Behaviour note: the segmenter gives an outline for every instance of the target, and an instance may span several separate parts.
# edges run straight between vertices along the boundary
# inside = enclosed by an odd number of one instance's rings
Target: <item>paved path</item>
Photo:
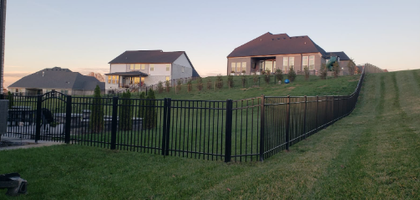
[[[16,146],[0,147],[0,151],[5,150],[19,149],[28,148],[38,147],[56,145],[63,144],[65,144],[60,142],[46,141],[38,141],[38,143],[35,143],[35,140],[25,139],[2,136],[0,141],[4,141],[16,143],[21,143],[21,145]]]

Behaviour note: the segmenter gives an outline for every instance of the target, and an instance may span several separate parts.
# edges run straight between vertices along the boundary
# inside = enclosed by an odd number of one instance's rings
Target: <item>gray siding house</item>
[[[105,84],[101,82],[94,77],[88,76],[83,75],[78,72],[73,72],[65,68],[55,67],[53,68],[47,68],[34,73],[24,77],[12,84],[8,88],[10,92],[17,93],[22,93],[30,95],[42,94],[53,90],[59,92],[66,94],[77,95],[92,95],[94,90],[97,84],[103,92]]]
[[[295,36],[291,37],[286,34],[273,34],[268,32],[234,49],[227,57],[227,74],[235,73],[236,74],[242,73],[249,74],[259,73],[263,71],[268,71],[275,72],[276,69],[280,69],[286,74],[292,66],[297,73],[301,73],[304,69],[304,67],[308,67],[311,74],[318,74],[322,64],[327,64],[328,60],[331,56],[339,56],[339,60],[344,59],[350,60],[344,52],[333,52],[329,53],[314,42],[307,36]],[[345,67],[340,63],[340,67]]]
[[[123,88],[127,88],[131,85],[136,84],[141,85],[154,85],[161,81],[162,82],[184,78],[199,77],[199,75],[194,68],[187,55],[184,51],[164,52],[161,50],[135,50],[131,51],[126,51],[109,62],[110,66],[110,73],[106,74],[106,90],[109,90]]]

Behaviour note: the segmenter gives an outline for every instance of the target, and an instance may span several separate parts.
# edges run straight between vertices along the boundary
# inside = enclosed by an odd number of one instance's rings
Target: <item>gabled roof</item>
[[[98,84],[102,91],[104,88],[104,83],[99,81],[94,77],[89,76],[85,76],[77,72],[73,72],[66,68],[55,67],[53,68],[46,68],[44,69],[24,77],[9,86],[9,87],[30,88],[38,88],[49,89],[47,88],[56,89],[64,89],[83,90],[88,91],[93,90]]]
[[[128,72],[117,72],[105,74],[105,75],[110,76],[108,75],[113,75],[128,76],[135,76],[139,77],[139,76],[143,77],[147,77],[148,75],[148,74],[138,71],[132,71]]]
[[[234,49],[227,57],[239,57],[250,56],[269,55],[290,54],[311,53],[315,53],[320,52],[323,56],[327,54],[322,48],[315,43],[307,36],[300,36],[290,37],[286,34],[276,34],[274,35],[268,32]]]
[[[339,60],[350,60],[350,58],[342,51],[340,52],[327,52],[326,58],[330,58],[332,56],[337,56],[341,59]]]
[[[109,64],[130,63],[172,63],[184,53],[186,52],[182,51],[168,52],[164,52],[161,50],[137,50],[133,51],[126,51],[109,62]]]

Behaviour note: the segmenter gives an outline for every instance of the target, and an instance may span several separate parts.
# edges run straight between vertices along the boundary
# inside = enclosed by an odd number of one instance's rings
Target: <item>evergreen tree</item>
[[[9,104],[8,105],[9,109],[11,109],[14,103],[14,97],[13,92],[12,94],[9,90],[8,93],[7,99],[9,100]]]
[[[119,130],[131,130],[132,128],[132,117],[131,98],[131,94],[129,90],[125,90],[127,91],[123,92],[122,97],[120,101],[119,110]]]
[[[295,80],[296,76],[296,72],[295,72],[293,67],[290,67],[290,69],[288,73],[288,79],[291,81],[289,82],[293,82]]]
[[[145,117],[144,115],[145,121],[144,119],[145,125],[144,127],[147,129],[151,129],[155,127],[157,122],[157,117],[155,105],[156,105],[154,91],[150,89],[147,96],[146,108]]]
[[[101,92],[99,86],[97,85],[94,91],[94,95],[92,104],[91,108],[90,121],[89,126],[90,124],[90,128],[93,133],[97,133],[103,130],[104,124],[104,108],[102,103]]]
[[[145,98],[146,100],[145,92],[141,92],[139,98],[140,98],[138,108],[138,117],[144,119],[145,113],[145,105],[146,104],[145,100],[146,102]]]

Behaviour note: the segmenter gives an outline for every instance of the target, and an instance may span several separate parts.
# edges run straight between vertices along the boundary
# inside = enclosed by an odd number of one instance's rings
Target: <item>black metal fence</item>
[[[12,137],[32,138],[36,140],[49,140],[63,142],[78,145],[84,145],[157,154],[210,160],[237,161],[261,161],[293,145],[352,112],[357,101],[364,75],[362,74],[355,92],[347,96],[324,96],[278,97],[264,96],[234,101],[230,100],[222,101],[195,100],[151,99],[125,99],[117,96],[111,98],[73,97],[54,92],[38,96],[15,96],[11,98],[12,105],[9,109],[7,136]]]

